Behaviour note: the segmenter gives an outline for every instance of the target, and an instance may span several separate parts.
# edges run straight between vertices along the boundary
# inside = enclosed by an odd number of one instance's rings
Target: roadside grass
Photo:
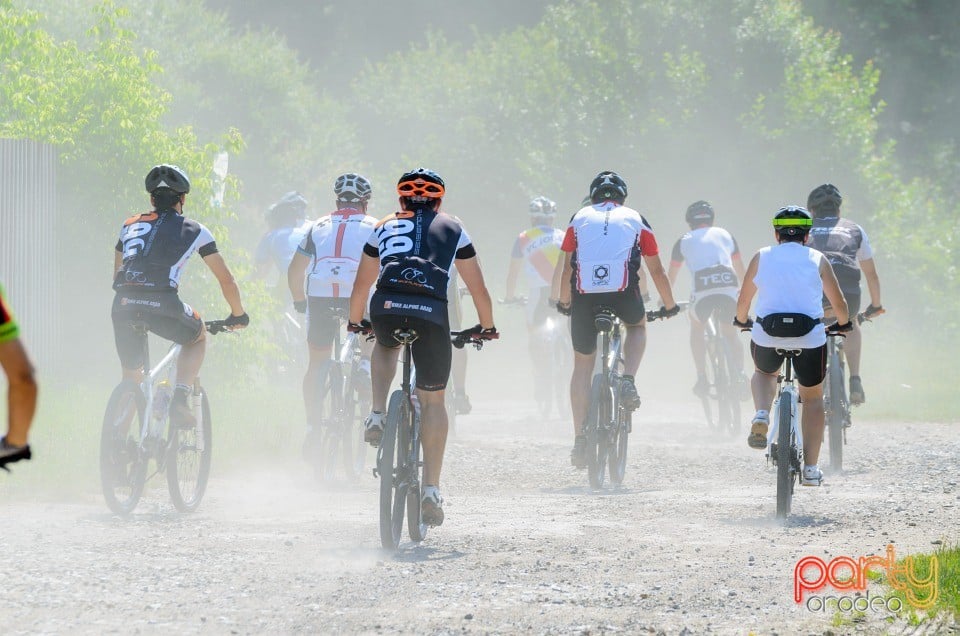
[[[879,580],[883,585],[891,590],[890,595],[900,600],[903,608],[900,618],[904,618],[912,625],[918,625],[944,614],[950,615],[954,621],[960,617],[960,545],[942,545],[931,553],[910,555],[897,561],[898,568],[901,573],[895,586],[885,573],[868,572],[868,576],[874,580]],[[932,590],[928,590],[932,565],[936,561],[936,586]],[[932,602],[930,607],[915,607],[918,602],[922,605]]]

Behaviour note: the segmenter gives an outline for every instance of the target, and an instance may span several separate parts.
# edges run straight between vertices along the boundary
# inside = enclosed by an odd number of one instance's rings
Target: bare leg
[[[316,427],[321,423],[313,420],[316,414],[316,389],[318,382],[318,376],[321,366],[330,356],[330,348],[316,348],[310,345],[308,367],[303,379],[302,386],[302,391],[307,422],[310,427]]]
[[[421,414],[421,443],[423,450],[423,485],[439,487],[440,477],[448,431],[448,419],[444,403],[445,390],[427,391],[417,388],[416,393],[420,404]]]
[[[570,397],[575,435],[581,435],[583,424],[586,418],[589,404],[592,376],[596,355],[595,351],[590,354],[582,354],[574,351],[574,367],[571,379],[570,390]]]
[[[803,443],[804,465],[817,465],[824,434],[824,422],[823,383],[812,387],[799,386],[799,392],[802,405],[802,412],[801,421],[803,433]]]
[[[759,370],[755,370],[751,380],[751,387],[755,408],[757,410],[769,411],[771,407],[776,391],[776,386],[777,374],[770,374],[764,373]]]
[[[372,394],[372,410],[382,413],[386,411],[387,395],[396,372],[398,358],[401,350],[400,346],[389,348],[385,347],[379,343],[376,343],[371,356]]]
[[[624,373],[631,376],[635,375],[644,354],[646,342],[646,323],[643,322],[636,325],[625,325],[625,335],[623,343],[624,367]]]
[[[690,325],[689,340],[690,347],[694,362],[698,379],[705,376],[705,365],[706,347],[704,337],[704,324],[691,317]]]
[[[202,329],[197,340],[189,344],[183,345],[177,363],[177,384],[192,386],[201,368],[205,354],[206,334],[205,329]]]
[[[860,376],[860,363],[862,347],[862,332],[855,318],[851,320],[853,327],[852,331],[848,332],[844,341],[844,349],[849,370],[851,376]]]
[[[0,345],[0,363],[8,379],[8,420],[7,443],[13,446],[23,446],[27,444],[28,434],[35,411],[38,390],[34,375],[34,370],[25,350],[19,339],[15,339]]]
[[[720,329],[722,335],[727,345],[728,350],[734,373],[742,374],[744,366],[744,348],[742,345],[739,334],[739,329],[731,324],[726,325],[722,325]]]

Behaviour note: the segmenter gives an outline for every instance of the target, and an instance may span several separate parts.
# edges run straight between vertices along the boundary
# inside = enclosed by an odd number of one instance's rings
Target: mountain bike
[[[740,376],[733,362],[733,357],[729,344],[721,331],[716,312],[712,312],[705,323],[704,333],[706,360],[704,371],[709,388],[700,397],[703,409],[708,425],[718,433],[725,433],[733,436],[738,432],[741,415]]]
[[[157,365],[151,368],[147,339],[148,327],[145,322],[134,323],[134,328],[144,336],[144,368],[149,370],[140,383],[125,379],[114,389],[107,406],[102,425],[100,445],[100,470],[102,490],[108,507],[116,514],[128,515],[135,509],[148,479],[165,470],[171,501],[180,512],[191,512],[197,509],[205,492],[209,476],[212,447],[212,423],[207,395],[197,378],[188,402],[194,414],[196,425],[188,428],[178,426],[168,417],[175,386],[177,360],[182,347],[174,343]],[[206,331],[212,335],[228,331],[224,320],[205,322]],[[153,461],[154,472],[148,473]]]
[[[411,346],[418,336],[416,329],[395,329],[393,336],[401,346],[402,374],[401,387],[393,392],[389,399],[384,428],[373,473],[380,480],[379,497],[379,512],[381,544],[385,549],[396,550],[402,534],[405,511],[410,540],[420,542],[425,539],[428,527],[422,520],[421,507],[421,473],[422,469],[419,407],[414,398]],[[459,348],[471,343],[478,350],[482,348],[484,341],[471,332],[451,332],[452,343]]]
[[[358,335],[350,332],[341,343],[339,326],[336,333],[332,350],[336,355],[323,363],[316,377],[314,408],[314,417],[310,420],[319,428],[312,431],[312,439],[305,442],[305,455],[314,468],[314,476],[321,481],[333,481],[341,470],[346,479],[357,479],[362,472],[366,461],[367,445],[363,440],[364,430],[363,421],[370,408],[371,382],[369,375],[361,366],[362,354]],[[339,321],[346,322],[346,311],[342,309],[331,309],[331,315]]]
[[[622,406],[620,387],[623,367],[622,349],[622,324],[611,309],[599,305],[595,310],[595,325],[600,339],[599,352],[600,371],[593,376],[588,413],[583,432],[586,438],[586,453],[589,482],[592,489],[602,489],[608,467],[610,482],[615,485],[621,485],[625,474],[629,434],[632,429],[632,412]]]

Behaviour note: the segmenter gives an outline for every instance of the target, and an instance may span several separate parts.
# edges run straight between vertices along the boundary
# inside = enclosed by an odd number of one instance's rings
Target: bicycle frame
[[[775,398],[771,414],[772,425],[768,434],[768,446],[767,457],[777,462],[771,453],[771,447],[776,439],[779,428],[779,415],[783,398],[787,397],[791,410],[791,425],[797,440],[798,448],[803,449],[802,428],[799,424],[798,410],[799,400],[799,392],[792,374],[792,360],[788,357],[784,363],[784,372],[778,376],[777,397]]]

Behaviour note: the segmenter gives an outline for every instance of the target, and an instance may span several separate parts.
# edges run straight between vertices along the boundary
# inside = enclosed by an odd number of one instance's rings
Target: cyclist
[[[586,440],[582,428],[588,412],[591,380],[596,352],[597,333],[594,322],[597,306],[611,308],[624,324],[625,334],[623,346],[624,372],[620,389],[624,407],[635,410],[641,402],[633,379],[646,347],[646,314],[638,280],[641,256],[664,303],[660,310],[662,317],[674,317],[680,310],[673,298],[671,287],[660,259],[657,243],[650,225],[638,212],[624,205],[628,187],[616,172],[606,171],[598,174],[590,185],[591,204],[576,213],[567,227],[561,249],[565,252],[562,280],[570,282],[560,286],[558,309],[571,316],[571,337],[575,355],[570,390],[575,436],[571,462],[577,468],[586,468]]]
[[[538,196],[530,201],[529,210],[531,228],[520,233],[513,245],[506,283],[506,302],[514,301],[521,268],[525,274],[528,290],[526,309],[526,324],[528,332],[528,351],[535,370],[544,359],[546,352],[537,350],[538,341],[534,334],[536,330],[542,328],[555,304],[551,305],[551,286],[554,273],[560,260],[563,232],[554,227],[558,204],[543,196]]]
[[[244,310],[238,285],[221,255],[210,231],[201,223],[183,216],[183,207],[191,186],[187,175],[176,165],[163,164],[152,167],[145,179],[145,187],[154,208],[148,212],[133,215],[124,222],[115,249],[113,289],[117,292],[111,309],[116,346],[124,377],[140,383],[143,373],[143,353],[146,335],[135,328],[135,323],[146,323],[149,330],[161,337],[183,345],[177,364],[177,384],[170,408],[171,419],[183,426],[194,426],[196,421],[186,401],[204,359],[206,330],[199,314],[179,298],[178,290],[183,268],[191,255],[196,251],[214,275],[231,310],[225,322],[229,329],[240,329],[249,325],[249,317]]]
[[[28,434],[35,411],[38,391],[33,369],[27,352],[19,337],[19,328],[8,306],[0,285],[0,364],[8,381],[8,420],[7,433],[0,441],[0,468],[17,461],[31,459],[31,450],[28,441]]]
[[[288,285],[297,311],[307,315],[307,340],[310,360],[301,386],[307,417],[307,431],[304,446],[305,456],[309,458],[313,447],[320,442],[321,422],[313,420],[319,411],[316,407],[318,377],[322,364],[330,358],[331,350],[340,322],[336,310],[345,316],[349,310],[349,300],[364,244],[375,226],[377,220],[366,213],[372,192],[371,183],[363,176],[353,172],[340,175],[335,181],[333,189],[336,196],[336,210],[313,223],[301,241],[288,269]],[[368,347],[363,347],[368,355]]]
[[[423,460],[422,518],[425,523],[436,526],[443,522],[442,499],[438,490],[449,421],[444,407],[444,393],[451,367],[451,356],[447,296],[450,269],[455,265],[473,300],[480,322],[470,330],[483,339],[495,339],[498,334],[493,322],[492,306],[474,246],[457,218],[439,212],[446,186],[438,174],[422,167],[403,174],[398,181],[400,211],[386,217],[380,221],[365,247],[350,301],[350,330],[367,332],[372,328],[376,338],[372,360],[372,411],[366,422],[365,440],[378,446],[383,430],[388,390],[395,373],[400,348],[392,333],[399,328],[414,328],[419,335],[411,347],[416,370],[416,392],[421,411]],[[368,293],[375,281],[376,290],[370,301],[370,325],[362,320]]]
[[[311,227],[306,222],[307,201],[298,191],[290,191],[267,209],[265,216],[269,229],[262,237],[255,251],[254,259],[257,266],[257,276],[265,279],[273,266],[280,274],[285,275],[301,241]]]
[[[792,362],[798,384],[802,408],[803,457],[802,485],[819,487],[823,475],[817,464],[824,428],[823,382],[826,364],[826,333],[821,326],[823,315],[822,298],[826,294],[839,321],[830,331],[843,332],[851,329],[847,306],[830,263],[821,253],[805,245],[813,222],[811,214],[800,205],[780,208],[773,220],[777,245],[766,247],[755,254],[749,263],[738,298],[735,325],[743,329],[751,327],[751,351],[756,369],[751,382],[756,413],[752,420],[748,443],[751,448],[766,449],[770,408],[775,394],[778,374],[784,358],[783,350],[796,349],[802,351]],[[756,295],[756,322],[749,319],[750,305]]]
[[[862,272],[866,279],[871,301],[864,313],[869,317],[885,313],[881,303],[880,283],[870,243],[864,229],[854,222],[840,217],[841,195],[836,186],[828,183],[817,187],[809,194],[807,206],[814,218],[810,242],[811,247],[823,253],[831,263],[848,306],[850,316],[856,316],[859,312],[861,301],[860,277]],[[853,320],[853,329],[845,339],[844,347],[850,371],[849,396],[851,404],[858,405],[864,403],[865,396],[860,375],[860,365],[862,346],[862,333],[857,321]],[[825,299],[825,310],[829,308]]]
[[[685,263],[692,276],[692,287],[690,321],[690,345],[697,374],[697,381],[693,388],[695,394],[702,397],[710,390],[705,371],[706,354],[704,336],[707,319],[714,314],[731,354],[732,372],[746,391],[746,380],[743,374],[743,352],[736,329],[732,324],[735,311],[739,280],[743,278],[744,268],[737,242],[727,230],[714,225],[715,211],[709,202],[701,200],[691,204],[686,210],[685,219],[690,228],[673,246],[668,276],[671,285],[675,284],[681,266]]]

